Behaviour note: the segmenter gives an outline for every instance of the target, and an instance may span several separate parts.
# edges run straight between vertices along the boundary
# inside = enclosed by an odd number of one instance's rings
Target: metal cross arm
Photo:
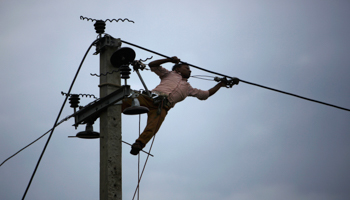
[[[80,124],[83,124],[88,122],[91,123],[93,122],[100,116],[101,112],[105,111],[110,105],[112,105],[130,95],[131,91],[130,87],[129,85],[125,85],[120,88],[112,93],[104,97],[93,103],[89,104],[85,107],[84,107],[77,111],[74,115],[75,120],[75,124],[72,125],[76,127]]]

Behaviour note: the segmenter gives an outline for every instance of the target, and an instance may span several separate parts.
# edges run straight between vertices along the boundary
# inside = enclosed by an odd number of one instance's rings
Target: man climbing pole
[[[225,82],[220,82],[212,88],[208,90],[200,90],[192,87],[187,81],[190,77],[191,71],[189,65],[180,62],[180,59],[176,57],[171,58],[156,60],[148,64],[151,69],[151,71],[157,74],[161,80],[160,84],[152,90],[152,94],[154,94],[154,99],[146,95],[139,95],[138,98],[141,106],[145,106],[149,109],[147,123],[146,127],[142,133],[132,146],[130,153],[133,155],[137,155],[149,141],[157,132],[159,129],[169,110],[174,107],[175,104],[183,100],[188,96],[196,97],[201,100],[205,100],[217,92],[222,87],[226,86]],[[175,63],[171,71],[164,68],[161,65],[168,62]],[[123,110],[131,105],[131,99],[123,100],[122,109]],[[239,80],[238,78],[235,83],[238,84]]]

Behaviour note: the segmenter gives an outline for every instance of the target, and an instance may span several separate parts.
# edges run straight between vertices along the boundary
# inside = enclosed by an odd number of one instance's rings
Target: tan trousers
[[[158,131],[168,112],[169,108],[167,106],[163,106],[159,115],[157,112],[159,105],[155,105],[153,102],[153,99],[143,95],[139,95],[138,99],[140,103],[141,106],[143,106],[147,107],[150,111],[146,114],[148,115],[147,124],[144,130],[136,141],[142,142],[145,146],[149,141]],[[123,110],[128,107],[132,106],[132,100],[133,99],[130,98],[123,100],[122,109]]]

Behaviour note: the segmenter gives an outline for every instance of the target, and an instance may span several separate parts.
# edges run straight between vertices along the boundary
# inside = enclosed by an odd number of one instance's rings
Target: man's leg
[[[148,117],[147,124],[143,132],[132,146],[132,148],[130,152],[133,155],[137,155],[155,134],[156,134],[165,118],[165,117],[167,114],[167,110],[163,108],[161,111],[161,115],[157,113],[157,109],[150,109],[150,111],[148,113]]]
[[[156,112],[158,112],[158,105],[154,105],[153,100],[147,97],[141,97],[140,99],[139,97],[140,104],[148,107],[150,111],[146,114],[148,115],[147,124],[143,132],[142,133],[133,145],[130,153],[136,156],[139,152],[149,141],[158,131],[167,114],[168,110],[167,108],[162,108],[160,114]]]
[[[132,149],[130,153],[136,156],[139,152],[149,141],[158,131],[167,114],[168,110],[169,109],[163,108],[161,110],[161,114],[157,113],[158,111],[158,105],[154,105],[153,101],[154,100],[150,98],[142,95],[141,94],[138,98],[140,105],[149,108],[149,112],[146,114],[148,115],[147,124],[143,132],[132,146]],[[131,98],[123,101],[122,107],[122,111],[123,110],[128,107],[131,106],[132,99]]]
[[[143,145],[147,144],[152,137],[157,133],[159,129],[167,114],[167,110],[163,108],[160,114],[157,113],[158,109],[158,108],[154,109],[150,109],[150,112],[149,110],[148,115],[147,124],[144,130],[137,140],[138,141],[140,141]]]

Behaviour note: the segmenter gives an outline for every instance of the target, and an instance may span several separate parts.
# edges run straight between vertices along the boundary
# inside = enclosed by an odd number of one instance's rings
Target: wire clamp
[[[234,84],[235,85],[238,85],[240,80],[238,78],[234,77],[225,77],[221,78],[217,77],[214,77],[214,80],[218,82],[222,82],[226,84],[226,88],[232,88]]]

